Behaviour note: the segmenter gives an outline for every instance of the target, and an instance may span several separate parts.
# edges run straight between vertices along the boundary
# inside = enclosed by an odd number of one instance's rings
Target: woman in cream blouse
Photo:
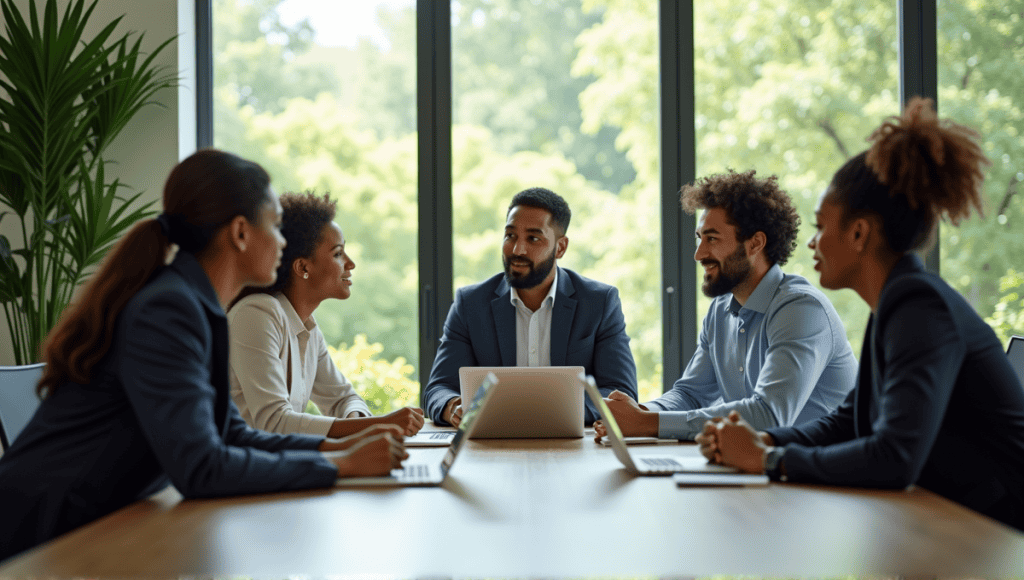
[[[313,316],[314,311],[325,298],[346,299],[351,295],[351,271],[356,267],[345,251],[345,240],[341,229],[333,222],[337,204],[328,197],[308,194],[284,194],[280,199],[283,210],[282,233],[287,240],[275,285],[265,288],[246,288],[228,311],[230,339],[231,395],[245,421],[253,427],[276,433],[305,433],[340,438],[379,423],[396,424],[408,435],[414,435],[424,425],[423,412],[420,408],[406,407],[384,416],[374,417],[363,400],[333,363],[324,338]],[[304,413],[310,399],[321,409],[323,416]]]

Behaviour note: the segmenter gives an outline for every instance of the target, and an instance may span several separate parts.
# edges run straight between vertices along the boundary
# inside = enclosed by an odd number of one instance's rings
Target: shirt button
[[[745,329],[743,328],[741,328],[740,331],[740,333],[745,333]]]
[[[536,353],[536,349],[531,349],[530,353],[531,352],[532,353]]]
[[[743,366],[739,367],[739,369],[738,369],[741,374],[743,371],[743,367],[741,367]]]

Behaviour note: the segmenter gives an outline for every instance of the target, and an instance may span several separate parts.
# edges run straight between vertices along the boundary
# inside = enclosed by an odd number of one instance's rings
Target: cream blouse
[[[367,405],[337,368],[329,355],[326,342],[313,317],[302,321],[283,292],[272,295],[259,293],[247,297],[237,303],[228,313],[230,339],[231,395],[245,421],[252,427],[276,433],[302,433],[326,436],[335,418],[342,418],[355,411],[371,416]],[[311,398],[324,416],[311,415],[304,412]]]

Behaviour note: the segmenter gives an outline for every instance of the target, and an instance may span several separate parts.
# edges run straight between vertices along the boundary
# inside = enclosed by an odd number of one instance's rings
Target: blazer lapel
[[[558,288],[556,293],[551,326],[551,345],[550,360],[552,366],[565,366],[570,332],[574,319],[578,301],[570,297],[576,293],[573,284],[564,270],[559,269],[558,276]]]
[[[511,303],[510,292],[510,285],[502,278],[495,291],[496,296],[491,302],[491,310],[501,358],[502,366],[516,366],[517,360],[517,346],[516,317],[514,308]]]
[[[869,319],[862,348],[855,395],[854,420],[855,436],[860,437],[869,435],[872,431],[870,414],[871,402],[874,394],[874,390],[878,385],[879,375],[875,361],[875,346],[874,315],[872,314]]]

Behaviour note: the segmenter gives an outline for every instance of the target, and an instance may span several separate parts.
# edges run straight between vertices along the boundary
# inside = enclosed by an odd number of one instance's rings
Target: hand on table
[[[645,407],[624,393],[614,390],[604,400],[615,419],[623,436],[641,436],[658,437],[658,414],[650,411]],[[595,423],[595,432],[601,432],[598,437],[605,435],[607,427],[602,422],[598,431],[598,423]]]
[[[408,458],[401,436],[395,437],[389,431],[364,437],[355,442],[346,451],[336,451],[324,453],[328,459],[338,467],[338,477],[381,476],[388,475],[392,469],[400,468],[403,461]]]
[[[318,449],[321,451],[343,451],[349,449],[357,442],[364,439],[385,434],[389,434],[395,439],[399,441],[403,441],[403,434],[401,428],[396,425],[383,423],[371,425],[354,434],[339,438],[326,438],[321,444]]]
[[[701,452],[710,462],[735,467],[747,473],[764,473],[764,455],[773,442],[772,438],[767,433],[755,431],[736,411],[732,411],[726,418],[716,417],[706,422],[702,431],[695,439],[699,446]]]
[[[442,419],[446,421],[455,427],[458,427],[461,422],[463,414],[463,410],[461,404],[461,397],[456,397],[450,400],[449,400],[442,415]]]
[[[416,435],[424,425],[424,414],[423,410],[417,407],[404,407],[391,413],[376,418],[380,424],[388,424],[398,426],[406,436]]]

